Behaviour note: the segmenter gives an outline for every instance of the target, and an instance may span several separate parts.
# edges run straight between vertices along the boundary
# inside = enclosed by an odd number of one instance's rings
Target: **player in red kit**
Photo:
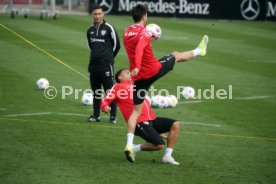
[[[196,49],[188,51],[182,52],[173,52],[165,56],[159,60],[155,58],[152,51],[151,38],[154,37],[153,33],[146,30],[147,12],[147,8],[143,5],[139,4],[131,10],[131,12],[134,22],[124,33],[124,44],[128,57],[130,64],[130,69],[132,77],[134,81],[134,85],[133,96],[134,106],[133,111],[128,120],[128,125],[127,144],[125,149],[125,153],[128,153],[132,151],[135,128],[137,120],[141,113],[142,112],[144,99],[148,90],[153,83],[173,69],[175,62],[181,62],[186,61],[193,58],[197,56],[205,56],[207,48],[208,42],[208,36],[204,35],[202,40]]]
[[[147,143],[137,145],[133,145],[133,151],[126,154],[128,161],[133,162],[135,161],[135,153],[141,151],[151,151],[160,150],[164,147],[165,143],[160,134],[164,133],[169,132],[167,139],[167,146],[162,161],[164,163],[176,165],[181,165],[177,162],[176,162],[172,156],[173,148],[176,142],[178,135],[180,124],[177,120],[161,117],[156,117],[150,106],[150,102],[146,99],[142,108],[141,114],[135,124],[136,128],[135,131],[135,135],[142,137]],[[116,102],[122,113],[124,117],[126,122],[127,122],[132,112],[134,104],[132,99],[133,93],[133,86],[129,70],[121,69],[116,73],[115,77],[116,83],[111,90],[107,95],[101,102],[101,109],[105,112],[110,112],[111,109],[109,105],[113,102]]]

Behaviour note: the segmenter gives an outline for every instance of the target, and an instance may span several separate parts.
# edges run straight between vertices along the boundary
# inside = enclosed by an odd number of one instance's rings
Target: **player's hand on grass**
[[[110,113],[111,109],[111,107],[110,106],[106,106],[103,111],[103,112],[108,113]]]
[[[131,72],[131,76],[135,76],[138,75],[139,71],[139,69],[138,68],[134,68]]]

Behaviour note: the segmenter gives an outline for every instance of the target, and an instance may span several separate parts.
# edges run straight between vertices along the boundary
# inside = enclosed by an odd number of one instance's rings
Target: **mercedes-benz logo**
[[[241,9],[241,13],[244,19],[245,18],[247,20],[253,20],[257,18],[260,12],[260,5],[258,1],[259,0],[243,0],[240,7]]]
[[[112,10],[113,6],[113,0],[96,0],[95,3],[103,7],[104,12],[107,14]]]

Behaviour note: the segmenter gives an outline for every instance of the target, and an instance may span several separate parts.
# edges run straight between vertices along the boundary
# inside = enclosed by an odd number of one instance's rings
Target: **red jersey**
[[[124,44],[128,57],[130,64],[130,71],[131,71],[135,68],[141,69],[140,70],[138,74],[138,75],[133,77],[134,81],[143,79],[147,79],[157,74],[159,71],[161,67],[161,63],[157,60],[153,54],[152,50],[151,39],[151,33],[148,32],[145,28],[145,26],[142,26],[138,24],[132,24],[124,33]]]
[[[104,110],[104,108],[114,101],[116,102],[122,113],[126,122],[128,122],[128,120],[133,110],[134,106],[133,99],[131,98],[133,93],[133,86],[130,80],[125,82],[115,84],[107,95],[101,102],[101,110]],[[154,120],[156,117],[155,113],[154,113],[150,107],[150,102],[146,99],[145,98],[143,107],[142,112],[137,121],[137,123],[140,122]]]

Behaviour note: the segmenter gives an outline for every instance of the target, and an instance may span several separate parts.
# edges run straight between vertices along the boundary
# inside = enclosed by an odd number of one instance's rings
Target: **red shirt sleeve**
[[[117,97],[118,84],[115,84],[111,89],[105,98],[101,100],[101,104],[100,105],[101,110],[104,110],[105,107],[110,105],[113,101],[116,101]]]
[[[151,39],[151,34],[148,32],[144,32],[146,33],[143,33],[139,40],[135,50],[135,60],[136,68],[140,69],[143,55],[144,50],[146,46],[150,43]]]

